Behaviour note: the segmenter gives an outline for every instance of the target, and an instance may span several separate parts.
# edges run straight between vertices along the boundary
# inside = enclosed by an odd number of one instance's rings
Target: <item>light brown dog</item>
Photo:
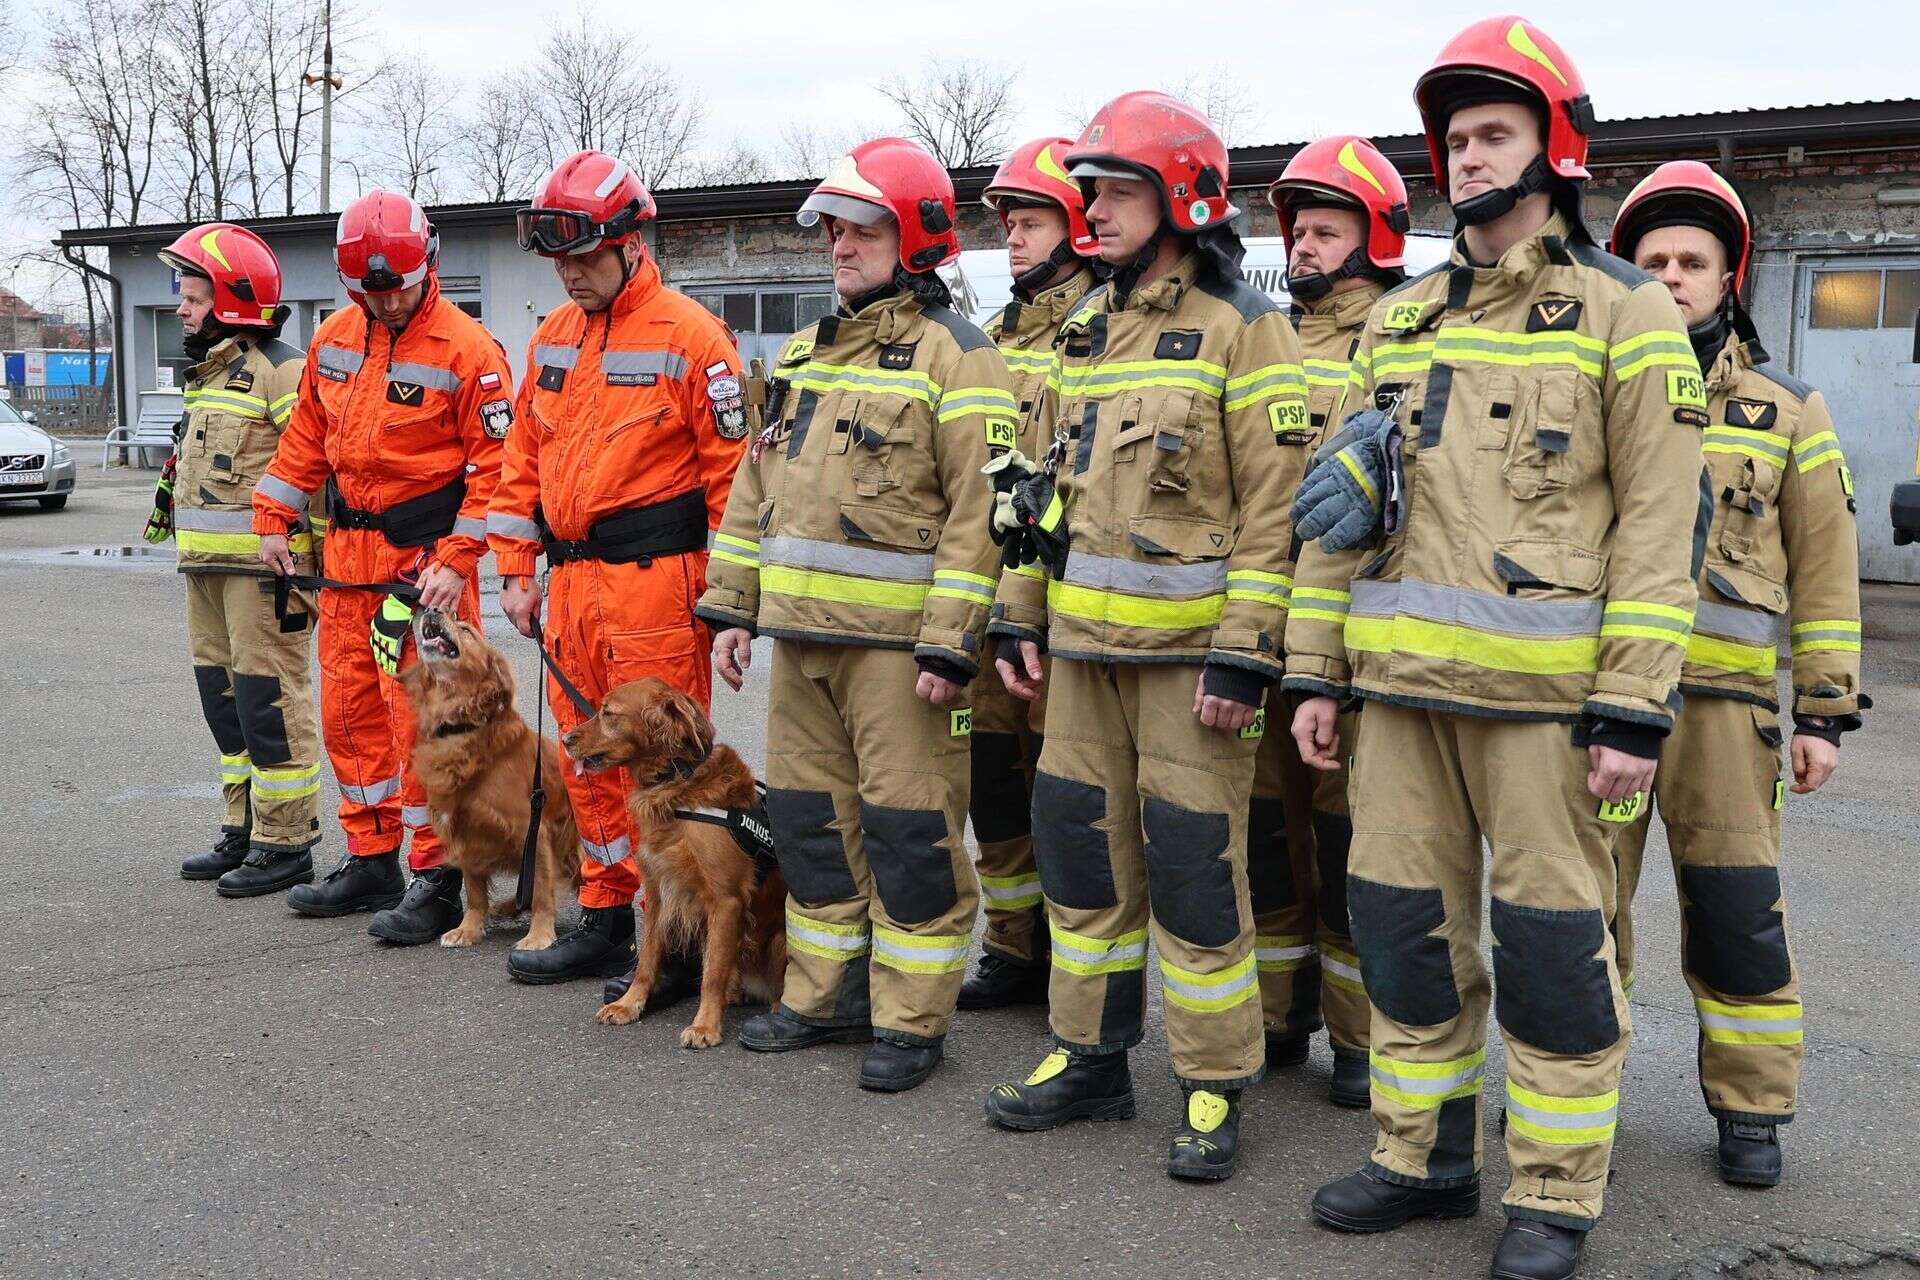
[[[416,712],[417,730],[411,763],[425,790],[432,820],[448,851],[448,863],[460,869],[466,897],[462,922],[440,937],[443,947],[471,946],[481,939],[489,909],[489,880],[495,873],[519,872],[529,817],[533,762],[538,752],[544,789],[530,927],[515,949],[540,949],[553,944],[556,891],[578,885],[581,849],[555,742],[534,735],[514,707],[515,682],[507,661],[474,626],[432,609],[417,610],[413,630],[419,660],[402,668],[398,676]],[[512,892],[491,909],[502,918],[517,914]]]
[[[723,1008],[748,997],[779,1004],[786,962],[784,922],[785,883],[777,867],[762,874],[726,827],[674,817],[674,809],[750,809],[757,801],[753,772],[732,748],[715,742],[715,727],[696,702],[659,679],[650,677],[613,688],[597,715],[564,736],[565,749],[584,772],[624,767],[634,781],[629,804],[647,899],[644,934],[631,987],[624,997],[602,1007],[597,1018],[608,1026],[629,1024],[643,1012],[667,952],[702,950],[701,1000],[694,1022],[681,1033],[682,1046],[702,1049],[719,1043]]]

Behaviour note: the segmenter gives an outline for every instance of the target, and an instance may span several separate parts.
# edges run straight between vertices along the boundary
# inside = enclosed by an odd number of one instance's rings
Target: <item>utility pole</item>
[[[321,212],[331,212],[330,182],[331,164],[331,105],[334,91],[342,87],[342,80],[335,74],[331,38],[331,0],[326,0],[324,7],[324,36],[322,73],[319,77],[307,73],[301,78],[306,85],[319,84],[321,88],[320,197]]]

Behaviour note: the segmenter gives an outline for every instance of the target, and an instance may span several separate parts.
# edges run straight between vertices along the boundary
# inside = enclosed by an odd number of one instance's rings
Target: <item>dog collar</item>
[[[447,722],[435,727],[432,735],[435,739],[461,735],[479,730],[483,726],[467,722]]]
[[[671,761],[652,781],[652,785],[659,785],[676,780],[685,780],[691,778],[695,772],[711,758],[713,748],[710,743],[698,757],[689,761],[681,760]]]

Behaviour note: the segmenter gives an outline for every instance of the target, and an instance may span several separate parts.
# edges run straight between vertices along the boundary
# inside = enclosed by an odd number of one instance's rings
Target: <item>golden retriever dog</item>
[[[413,626],[418,660],[398,672],[418,718],[412,765],[425,790],[433,824],[463,878],[465,909],[461,923],[441,936],[443,947],[474,946],[482,937],[489,908],[489,878],[503,871],[518,876],[529,818],[532,771],[537,753],[544,787],[530,927],[515,949],[541,949],[555,940],[555,900],[559,888],[578,886],[581,850],[556,743],[536,736],[515,709],[515,682],[508,663],[475,626],[435,609],[418,609]],[[512,890],[491,911],[502,918],[517,914]]]
[[[706,1048],[720,1043],[723,1008],[749,997],[778,1005],[787,957],[784,924],[785,881],[776,866],[762,873],[726,826],[675,817],[674,811],[752,809],[758,801],[753,773],[733,748],[716,742],[713,723],[695,701],[658,678],[649,677],[613,688],[597,715],[564,736],[564,747],[582,772],[627,768],[632,781],[629,805],[647,900],[644,934],[630,988],[624,997],[603,1006],[597,1016],[604,1025],[630,1024],[643,1012],[668,951],[701,951],[701,996],[696,1018],[680,1035],[684,1048]]]

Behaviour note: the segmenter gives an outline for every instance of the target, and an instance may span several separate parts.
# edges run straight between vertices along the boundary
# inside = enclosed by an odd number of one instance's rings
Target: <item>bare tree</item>
[[[57,199],[56,206],[71,209],[74,216],[104,223],[139,222],[155,172],[165,109],[161,96],[161,64],[149,34],[152,0],[120,5],[112,0],[75,0],[47,17],[42,69],[55,109],[38,117],[38,131],[24,157],[27,176],[50,180],[57,197],[74,183],[91,193],[84,205],[71,199]],[[89,138],[98,160],[86,174],[70,172],[77,138]],[[68,145],[55,147],[51,133],[65,133]]]
[[[613,30],[581,10],[572,25],[552,30],[525,78],[535,108],[542,151],[549,166],[576,150],[597,149],[627,160],[649,187],[667,184],[686,160],[702,120],[701,106],[664,65],[647,60],[645,48],[630,33]]]
[[[155,7],[156,31],[162,50],[162,82],[172,121],[184,146],[185,170],[177,179],[182,220],[225,217],[236,198],[243,198],[255,139],[247,101],[255,97],[258,67],[249,63],[245,0],[170,0]]]
[[[445,122],[456,88],[450,80],[431,69],[423,55],[397,59],[362,102],[368,109],[368,131],[377,154],[375,175],[422,203],[438,203],[452,175],[442,173],[443,161],[450,161],[458,138]]]
[[[934,59],[918,79],[893,78],[875,87],[901,113],[908,136],[920,142],[948,168],[981,166],[999,160],[1009,148],[1014,73],[975,62],[945,62]]]
[[[526,197],[541,171],[544,158],[537,124],[528,113],[526,89],[512,82],[493,82],[483,89],[456,141],[454,150],[469,190],[480,199],[499,202]]]
[[[314,184],[301,170],[321,105],[320,84],[306,76],[320,74],[327,31],[327,0],[256,0],[248,14],[250,38],[257,52],[258,101],[265,117],[260,130],[270,140],[274,173],[269,187],[280,212],[291,215]],[[361,59],[363,64],[342,73],[340,53],[368,46],[367,15],[349,0],[331,0],[331,34],[336,53],[336,74],[345,74],[344,86],[333,94],[336,110],[346,96],[366,91],[387,74],[385,61]]]
[[[1243,80],[1226,68],[1217,65],[1203,70],[1188,69],[1180,79],[1166,87],[1166,92],[1199,109],[1213,125],[1216,132],[1229,147],[1244,140],[1245,131],[1259,114],[1257,98]]]
[[[741,138],[736,137],[730,144],[716,152],[695,153],[685,161],[676,177],[679,182],[693,186],[712,186],[772,181],[777,175],[774,161]]]
[[[861,123],[843,128],[825,128],[809,123],[790,121],[783,128],[770,160],[775,177],[798,178],[820,178],[834,159],[848,152],[861,141],[885,133],[885,127],[869,123]]]

